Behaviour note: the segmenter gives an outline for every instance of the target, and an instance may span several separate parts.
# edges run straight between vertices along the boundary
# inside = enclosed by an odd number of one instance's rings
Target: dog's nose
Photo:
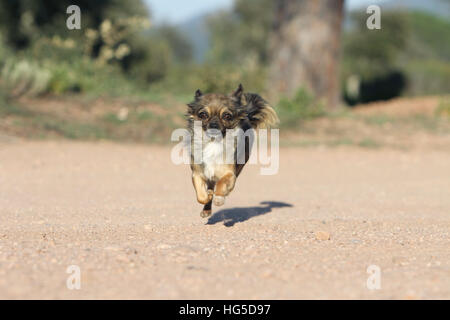
[[[209,128],[214,129],[219,129],[219,124],[215,122],[211,122],[213,123],[210,123]]]

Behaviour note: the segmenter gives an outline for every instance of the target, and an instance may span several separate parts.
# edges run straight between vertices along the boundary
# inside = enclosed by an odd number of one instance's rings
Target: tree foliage
[[[66,26],[66,20],[68,16],[66,12],[67,7],[74,4],[78,5],[81,10],[82,29],[91,28],[98,29],[101,23],[108,19],[113,21],[131,16],[148,17],[148,11],[144,4],[141,0],[119,1],[121,0],[104,0],[100,1],[80,0],[76,1],[66,0],[0,0],[0,27],[3,33],[7,35],[6,39],[8,44],[17,49],[23,49],[30,45],[33,38],[38,35],[60,35],[73,36],[83,31],[68,30]]]
[[[211,51],[208,58],[213,61],[220,61],[224,63],[242,64],[249,60],[255,60],[256,63],[264,64],[268,63],[268,41],[273,22],[274,0],[236,0],[232,11],[223,11],[210,18],[208,22],[211,32]]]
[[[396,68],[400,53],[405,49],[410,30],[406,13],[400,12],[383,12],[382,19],[382,29],[378,30],[369,30],[366,25],[367,14],[363,12],[353,12],[351,15],[352,28],[343,36],[343,49],[342,51],[343,63],[346,64],[345,72],[355,73],[364,78],[368,79],[387,74]]]
[[[120,69],[124,74],[135,80],[140,80],[145,83],[161,80],[167,74],[171,64],[176,63],[188,63],[191,58],[191,49],[188,42],[182,38],[175,28],[167,25],[146,32],[149,26],[150,13],[143,0],[103,0],[99,1],[81,0],[76,1],[66,0],[0,0],[0,31],[7,46],[18,53],[26,56],[29,61],[46,61],[51,59],[56,68],[50,65],[51,69],[59,70],[57,79],[65,83],[71,83],[70,79],[64,79],[65,71],[71,66],[65,67],[71,64],[85,64],[82,60],[87,58],[94,61],[100,65],[110,65]],[[66,25],[66,20],[69,16],[66,12],[67,8],[75,3],[81,9],[81,30],[69,30]],[[58,88],[74,87],[66,84],[54,86]]]

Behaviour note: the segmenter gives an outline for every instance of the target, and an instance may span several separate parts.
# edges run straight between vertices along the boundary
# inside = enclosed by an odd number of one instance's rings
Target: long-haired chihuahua
[[[227,95],[221,94],[203,94],[199,89],[195,93],[194,101],[188,104],[188,129],[192,138],[190,148],[191,152],[190,157],[192,173],[192,179],[198,202],[204,205],[203,209],[200,213],[201,217],[207,217],[211,215],[212,202],[217,206],[223,205],[226,197],[234,189],[236,179],[249,159],[252,141],[247,134],[243,140],[243,148],[239,148],[239,144],[234,139],[227,139],[237,131],[245,133],[249,130],[272,127],[279,121],[275,111],[260,95],[252,93],[245,93],[241,84],[232,94]],[[196,131],[201,131],[201,140],[195,139]],[[242,150],[242,161],[238,161],[241,157],[238,150]]]

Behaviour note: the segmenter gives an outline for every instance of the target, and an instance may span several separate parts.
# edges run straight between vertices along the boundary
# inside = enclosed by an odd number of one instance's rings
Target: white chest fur
[[[216,167],[224,163],[223,154],[224,156],[224,148],[222,142],[215,142],[211,141],[213,142],[209,142],[204,146],[202,156],[202,161],[204,165],[204,172],[205,176],[209,179],[213,179],[214,175],[215,175]]]
[[[233,148],[226,148],[225,144],[221,141],[210,141],[204,145],[202,155],[202,162],[204,166],[204,174],[208,179],[213,180],[218,177],[216,175],[218,170],[228,161],[227,157],[225,156],[227,152],[234,152]]]

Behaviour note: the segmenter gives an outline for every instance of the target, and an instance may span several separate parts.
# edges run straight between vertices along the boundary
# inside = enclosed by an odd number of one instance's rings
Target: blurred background
[[[324,0],[320,1],[280,0],[231,0],[209,1],[105,0],[101,1],[45,0],[0,0],[0,138],[21,137],[34,139],[59,138],[94,140],[101,139],[150,143],[168,143],[171,130],[184,125],[185,104],[189,102],[198,87],[205,92],[229,92],[241,82],[247,91],[260,93],[274,105],[281,118],[282,144],[297,146],[330,146],[353,145],[366,148],[390,147],[399,148],[421,147],[448,148],[450,125],[450,0],[406,1]],[[65,23],[70,16],[65,10],[74,3],[81,8],[81,30],[69,30]],[[365,24],[370,15],[366,10],[371,3],[381,7],[381,29],[369,30]]]

